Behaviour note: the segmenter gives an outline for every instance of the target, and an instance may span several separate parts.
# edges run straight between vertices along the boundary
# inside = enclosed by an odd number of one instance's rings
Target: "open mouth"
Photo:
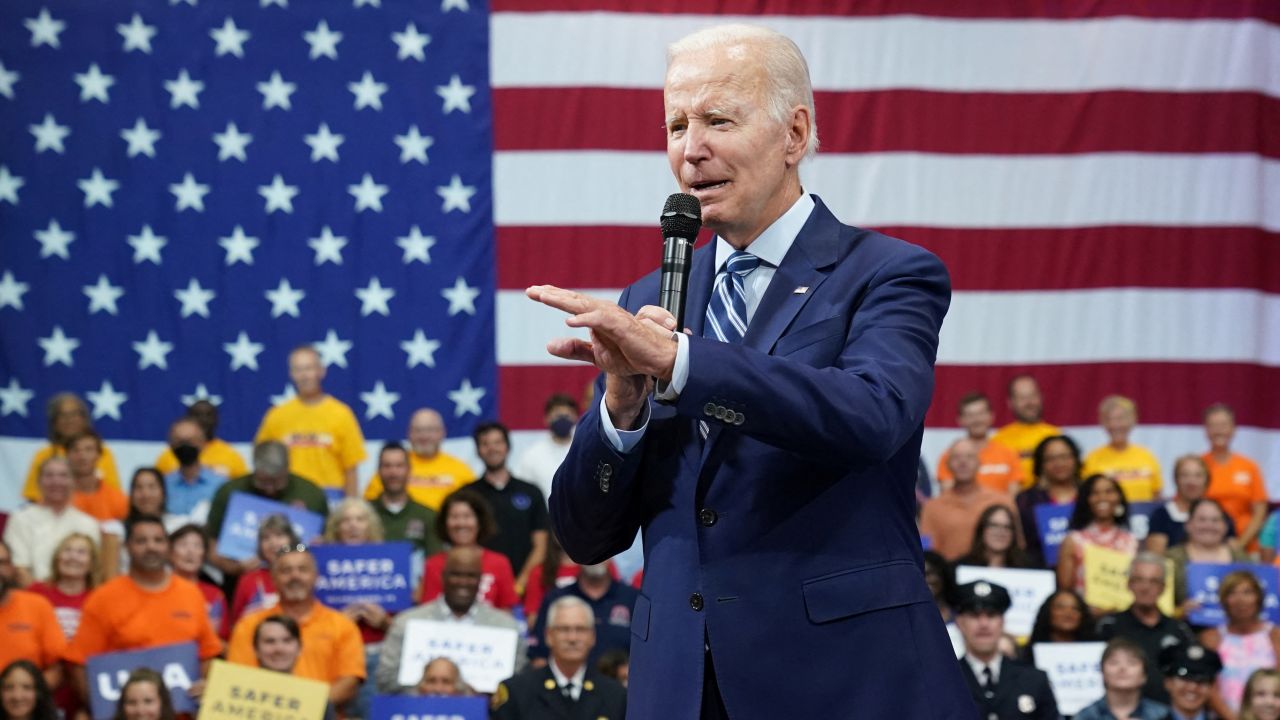
[[[711,181],[691,184],[690,189],[696,193],[701,193],[719,189],[727,185],[729,181],[725,180],[720,181]]]

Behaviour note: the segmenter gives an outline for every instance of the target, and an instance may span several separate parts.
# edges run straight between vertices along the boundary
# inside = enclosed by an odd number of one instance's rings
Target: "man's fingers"
[[[547,343],[547,351],[554,356],[570,360],[575,360],[595,364],[595,354],[592,343],[578,338],[557,338]]]
[[[674,315],[665,309],[658,306],[646,305],[637,312],[636,317],[641,320],[648,320],[669,331],[674,330],[678,326]]]
[[[601,300],[569,290],[550,285],[539,285],[526,288],[526,295],[536,301],[557,309],[576,315],[587,312],[601,305],[609,304]]]

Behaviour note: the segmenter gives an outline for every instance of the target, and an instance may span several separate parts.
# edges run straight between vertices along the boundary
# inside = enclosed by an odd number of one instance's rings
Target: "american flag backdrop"
[[[0,482],[16,483],[44,427],[43,401],[61,389],[81,392],[128,473],[121,446],[158,441],[185,397],[219,395],[226,438],[247,441],[273,396],[286,390],[284,354],[299,342],[320,342],[330,364],[326,388],[353,406],[369,439],[399,436],[412,408],[437,406],[459,437],[480,417],[500,417],[527,439],[541,424],[541,402],[553,390],[579,394],[592,373],[546,356],[545,340],[565,333],[559,315],[524,300],[523,287],[548,282],[612,297],[659,261],[657,213],[674,186],[663,153],[661,94],[665,44],[692,30],[734,18],[764,23],[794,37],[811,63],[822,151],[801,170],[806,185],[847,222],[884,230],[933,250],[949,265],[955,292],[943,335],[926,447],[928,465],[952,437],[955,400],[973,388],[1000,398],[1011,374],[1032,371],[1044,389],[1047,420],[1066,427],[1087,448],[1103,442],[1095,410],[1103,394],[1126,393],[1140,405],[1136,442],[1152,447],[1167,469],[1176,455],[1205,449],[1199,414],[1212,401],[1234,405],[1241,427],[1236,446],[1262,463],[1274,497],[1280,488],[1280,5],[1262,0],[1096,0],[1087,3],[905,0],[494,0],[267,0],[83,3],[54,0],[10,0],[0,7],[0,392]]]

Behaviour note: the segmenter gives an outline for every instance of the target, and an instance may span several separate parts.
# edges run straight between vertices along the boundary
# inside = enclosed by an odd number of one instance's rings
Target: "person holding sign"
[[[169,691],[160,675],[150,668],[140,668],[133,671],[122,688],[116,712],[112,720],[175,720],[176,717]]]
[[[1117,637],[1108,642],[1103,652],[1101,663],[1105,695],[1095,703],[1086,707],[1074,716],[1076,720],[1114,720],[1121,717],[1130,720],[1168,720],[1169,706],[1142,697],[1142,688],[1146,685],[1145,656],[1141,647],[1127,638]]]
[[[1069,589],[1060,589],[1045,599],[1038,611],[1027,644],[1024,649],[1024,659],[1031,661],[1035,656],[1035,646],[1042,643],[1071,643],[1088,642],[1095,639],[1095,626],[1090,611],[1079,594]]]
[[[964,640],[964,652],[959,661],[962,673],[983,718],[1041,718],[1047,720],[1057,720],[1059,716],[1057,705],[1047,675],[1039,669],[1005,658],[999,650],[999,643],[1004,631],[1004,615],[1011,605],[1011,599],[1005,587],[984,581],[977,581],[959,586],[956,593],[956,623]]]
[[[1059,586],[1073,589],[1083,594],[1085,589],[1084,558],[1084,547],[1091,544],[1134,556],[1138,548],[1137,540],[1128,529],[1128,503],[1118,483],[1105,475],[1092,475],[1085,480],[1079,491],[1079,497],[1068,523],[1069,531],[1060,548],[1057,574]]]
[[[1055,435],[1043,440],[1035,449],[1032,456],[1032,469],[1035,480],[1033,485],[1016,496],[1015,503],[1022,524],[1023,536],[1028,554],[1036,564],[1042,563],[1046,557],[1043,538],[1046,528],[1039,527],[1034,508],[1041,505],[1067,506],[1076,501],[1080,477],[1079,472],[1081,461],[1079,448],[1071,438],[1063,435]]]
[[[1245,569],[1227,574],[1219,585],[1219,598],[1226,617],[1226,623],[1216,628],[1211,628],[1201,633],[1201,640],[1206,647],[1219,653],[1223,663],[1223,670],[1219,676],[1214,706],[1221,714],[1232,716],[1239,709],[1246,680],[1253,671],[1263,668],[1275,668],[1280,657],[1280,629],[1263,617],[1264,590],[1256,577]]]
[[[272,515],[263,519],[258,527],[257,554],[258,566],[240,575],[236,584],[231,606],[229,622],[233,626],[246,614],[274,606],[278,601],[278,595],[271,577],[272,560],[287,548],[295,547],[301,542],[288,518],[283,515]]]
[[[1248,556],[1240,549],[1227,541],[1228,524],[1230,520],[1226,512],[1217,501],[1207,498],[1202,498],[1191,504],[1186,526],[1186,541],[1167,550],[1166,555],[1174,564],[1174,601],[1184,614],[1193,608],[1186,605],[1188,600],[1187,579],[1187,564],[1194,563],[1225,564],[1250,562]]]

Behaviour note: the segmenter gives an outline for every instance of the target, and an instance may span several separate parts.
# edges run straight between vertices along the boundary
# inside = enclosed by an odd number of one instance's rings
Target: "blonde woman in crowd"
[[[1280,671],[1272,668],[1256,670],[1250,677],[1246,684],[1238,720],[1280,720]]]
[[[1110,395],[1102,400],[1099,407],[1099,421],[1109,438],[1108,443],[1096,448],[1086,456],[1082,472],[1087,477],[1096,474],[1103,474],[1116,479],[1129,502],[1144,502],[1161,498],[1162,482],[1159,462],[1150,450],[1130,442],[1130,437],[1137,422],[1137,407],[1131,399],[1118,395]]]
[[[1222,716],[1233,717],[1241,705],[1247,680],[1255,670],[1276,667],[1280,655],[1280,629],[1263,617],[1264,595],[1262,585],[1252,573],[1243,570],[1230,573],[1222,579],[1219,588],[1219,597],[1226,619],[1224,625],[1201,632],[1201,641],[1207,647],[1219,653],[1224,665],[1218,679],[1215,697],[1211,704]]]

